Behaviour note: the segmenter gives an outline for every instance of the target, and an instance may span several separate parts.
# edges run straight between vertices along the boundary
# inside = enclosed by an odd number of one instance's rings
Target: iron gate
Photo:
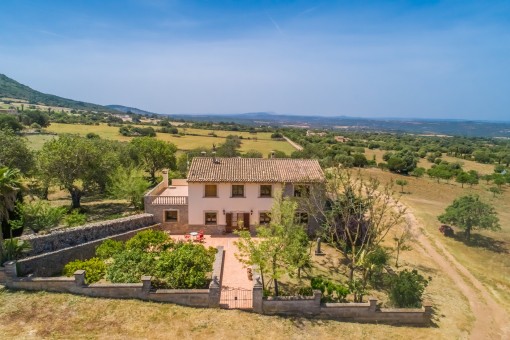
[[[226,287],[222,287],[221,291],[220,300],[220,307],[226,309],[252,309],[252,290],[242,288]]]

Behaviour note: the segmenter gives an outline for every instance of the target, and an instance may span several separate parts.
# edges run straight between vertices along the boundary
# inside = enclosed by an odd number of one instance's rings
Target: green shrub
[[[427,280],[415,270],[409,271],[406,269],[391,278],[390,284],[391,286],[389,294],[390,301],[397,307],[406,308],[421,307],[422,296],[426,286],[428,285],[428,280]]]
[[[139,249],[127,249],[119,253],[113,255],[113,263],[108,266],[106,276],[108,280],[114,283],[139,283],[142,275],[154,275],[155,269],[155,261],[156,253],[149,253]]]
[[[18,259],[25,253],[29,251],[31,247],[30,243],[22,240],[16,239],[7,239],[3,241],[3,247],[0,247],[0,266],[5,262]]]
[[[49,202],[41,200],[29,203],[17,204],[17,208],[20,215],[20,224],[31,229],[35,233],[45,229],[50,229],[57,226],[66,212],[66,208],[62,207],[52,207]]]
[[[344,301],[349,293],[349,288],[341,284],[336,284],[329,280],[319,277],[315,277],[311,279],[311,288],[314,290],[320,290],[322,294],[322,302],[337,302]]]
[[[151,247],[155,247],[160,246],[170,241],[170,239],[168,235],[162,231],[150,230],[146,230],[138,233],[126,242],[126,249],[133,250],[143,250],[143,251],[147,250]]]
[[[77,210],[73,210],[70,214],[65,217],[64,221],[67,227],[71,227],[78,226],[85,224],[87,219],[86,215],[82,214]]]
[[[311,287],[300,287],[298,290],[298,295],[303,296],[312,296],[313,294],[313,288]]]
[[[95,253],[97,257],[102,259],[106,259],[110,258],[124,250],[124,245],[122,242],[113,240],[111,239],[107,239],[99,245],[96,249]]]
[[[75,271],[80,270],[85,270],[85,283],[88,284],[96,282],[100,280],[105,276],[106,270],[106,264],[100,259],[95,257],[88,260],[83,261],[79,260],[72,261],[65,265],[62,273],[66,276],[73,276]]]
[[[162,284],[170,288],[176,289],[195,288],[205,288],[210,281],[210,274],[216,253],[216,249],[211,247],[206,248],[202,245],[185,242],[176,243],[174,250],[161,253],[156,265],[156,269],[155,276],[160,280]]]

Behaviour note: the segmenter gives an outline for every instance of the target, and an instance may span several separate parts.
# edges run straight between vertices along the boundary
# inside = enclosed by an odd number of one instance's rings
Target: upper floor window
[[[305,197],[309,196],[310,192],[310,185],[298,184],[296,185],[294,185],[294,197]]]
[[[204,197],[217,197],[217,185],[213,184],[208,184],[210,185],[205,185]]]
[[[272,185],[260,185],[260,197],[272,197]]]
[[[232,185],[232,197],[244,197],[244,185]]]

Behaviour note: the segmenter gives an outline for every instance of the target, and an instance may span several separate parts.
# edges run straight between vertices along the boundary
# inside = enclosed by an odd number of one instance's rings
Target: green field
[[[218,145],[224,143],[226,135],[237,135],[243,137],[241,148],[241,152],[245,152],[251,149],[259,151],[266,157],[272,149],[282,151],[289,155],[295,150],[290,144],[285,141],[275,141],[270,138],[271,133],[259,133],[253,134],[248,132],[228,131],[214,131],[217,137],[208,135],[212,130],[195,129],[187,128],[185,136],[178,136],[162,133],[158,133],[156,138],[175,144],[179,149],[184,151],[193,149],[199,147],[204,147],[211,148],[213,144]],[[119,134],[119,128],[104,124],[98,125],[89,125],[67,124],[52,123],[46,130],[49,132],[60,134],[65,133],[78,134],[83,136],[90,132],[96,133],[102,138],[123,141],[129,141],[133,137],[126,137]],[[40,149],[45,140],[53,137],[48,135],[30,136],[27,138],[34,149]]]

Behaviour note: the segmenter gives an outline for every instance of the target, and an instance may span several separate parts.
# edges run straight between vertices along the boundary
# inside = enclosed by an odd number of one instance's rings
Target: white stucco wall
[[[272,191],[273,195],[277,190],[282,191],[282,185],[274,183],[234,183],[236,184],[245,184],[245,198],[231,197],[231,187],[232,183],[188,183],[189,225],[204,225],[205,211],[217,212],[218,225],[226,225],[226,215],[222,214],[224,209],[226,213],[231,212],[249,212],[253,209],[253,213],[250,217],[250,225],[259,224],[259,212],[266,212],[271,210],[273,198],[259,198],[260,186],[265,184],[272,185]],[[217,184],[218,198],[209,198],[204,197],[205,187],[206,184]]]

